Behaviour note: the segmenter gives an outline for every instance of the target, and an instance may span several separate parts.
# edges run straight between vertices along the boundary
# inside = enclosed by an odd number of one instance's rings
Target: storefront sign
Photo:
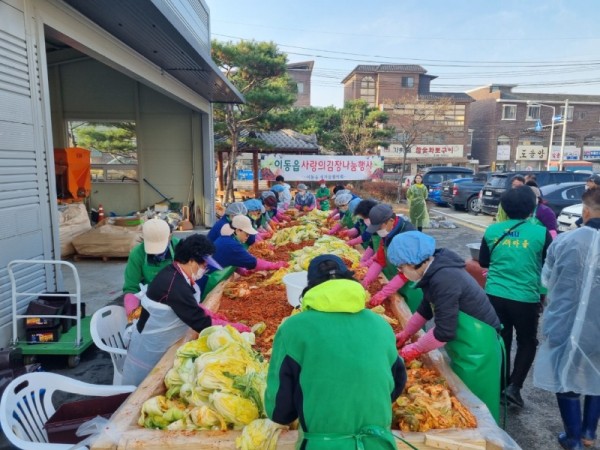
[[[438,158],[461,158],[464,156],[463,145],[423,145],[417,144],[411,146],[407,153],[407,159]],[[388,148],[380,147],[380,155],[389,158],[399,158],[403,157],[403,146],[396,144],[392,144]]]
[[[547,148],[540,145],[518,145],[517,147],[516,160],[539,161],[543,161],[547,160]]]
[[[278,175],[283,175],[286,181],[316,181],[323,179],[330,181],[381,179],[383,175],[383,158],[379,156],[333,156],[305,155],[299,156],[278,154],[261,155],[260,166],[260,174],[259,178],[263,180],[274,181]]]
[[[501,161],[507,161],[511,159],[511,149],[510,145],[498,145],[497,148],[497,155],[496,160]]]
[[[253,180],[253,175],[252,170],[238,170],[237,173],[237,179],[241,181],[244,180],[246,181]]]
[[[565,146],[563,153],[563,160],[581,160],[581,149],[577,147],[573,146]],[[551,161],[560,161],[560,146],[554,145],[552,146]]]
[[[600,147],[583,146],[583,160],[600,160]]]

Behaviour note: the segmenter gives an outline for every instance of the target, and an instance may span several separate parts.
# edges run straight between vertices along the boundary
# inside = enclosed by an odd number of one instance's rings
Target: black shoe
[[[520,388],[512,384],[508,384],[510,385],[505,389],[503,393],[506,397],[507,401],[512,404],[521,408],[524,406],[524,402],[521,396],[520,392]]]

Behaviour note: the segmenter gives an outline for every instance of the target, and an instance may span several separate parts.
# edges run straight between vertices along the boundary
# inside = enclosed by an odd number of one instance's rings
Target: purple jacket
[[[535,217],[546,227],[548,231],[557,230],[557,222],[556,217],[554,213],[551,208],[541,203],[537,207]]]

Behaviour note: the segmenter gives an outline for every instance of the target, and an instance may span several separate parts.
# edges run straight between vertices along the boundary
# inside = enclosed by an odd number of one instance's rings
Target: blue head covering
[[[271,190],[277,193],[280,193],[284,191],[284,186],[282,185],[277,184],[277,185],[272,186]]]
[[[432,256],[435,251],[435,239],[428,235],[418,231],[408,231],[397,235],[392,240],[387,250],[387,257],[390,262],[396,266],[407,264],[415,265],[420,263]]]
[[[260,200],[256,199],[249,199],[245,201],[244,202],[244,206],[245,205],[248,211],[254,211],[261,210],[262,206],[262,204]]]

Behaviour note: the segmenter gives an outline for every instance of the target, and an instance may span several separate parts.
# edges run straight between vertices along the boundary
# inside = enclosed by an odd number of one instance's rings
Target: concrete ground
[[[506,412],[506,422],[505,429],[524,450],[551,450],[560,448],[556,440],[556,435],[563,429],[554,395],[533,387],[530,373],[522,392],[526,406],[521,410],[511,407]],[[125,264],[125,260],[103,262],[94,260],[82,260],[74,264],[78,270],[82,291],[82,300],[86,302],[88,315],[120,297]],[[450,248],[466,259],[471,258],[466,244],[480,241],[486,226],[492,222],[491,217],[482,215],[475,216],[445,208],[434,207],[431,211],[432,216],[442,215],[457,224],[457,229],[430,229],[425,231],[436,238],[438,247]],[[72,369],[67,368],[65,360],[61,358],[39,358],[44,370],[60,373],[70,377],[97,384],[112,384],[112,364],[108,355],[93,346],[82,355],[80,366]],[[0,435],[0,449],[13,448],[8,444],[3,435]],[[72,281],[66,276],[65,287],[72,292]],[[403,205],[398,205],[398,212],[405,212]]]

